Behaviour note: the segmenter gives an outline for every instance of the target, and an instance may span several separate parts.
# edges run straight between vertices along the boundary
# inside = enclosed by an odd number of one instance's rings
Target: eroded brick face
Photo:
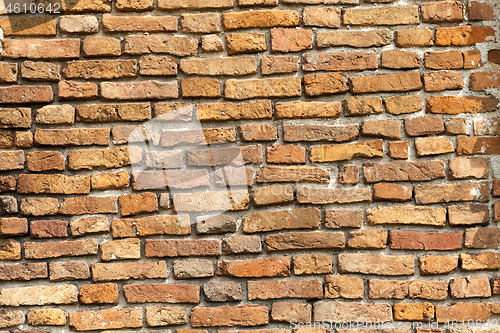
[[[0,177],[0,333],[104,332],[108,333],[498,333],[498,329],[445,328],[446,321],[492,320],[500,314],[500,253],[500,115],[500,51],[498,45],[499,0],[95,0],[36,0],[37,8],[60,5],[61,15],[9,13],[8,0],[0,10]],[[292,328],[292,321],[341,323],[360,320],[367,322],[439,322],[439,329]]]

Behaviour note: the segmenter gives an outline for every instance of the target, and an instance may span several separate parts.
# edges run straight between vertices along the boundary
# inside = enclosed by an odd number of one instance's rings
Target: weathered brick
[[[447,299],[448,293],[448,281],[442,280],[435,281],[417,280],[409,280],[405,281],[397,280],[387,280],[369,279],[369,297],[373,299],[381,299],[379,298],[392,299],[417,298],[433,300],[443,300]]]
[[[312,74],[304,76],[304,82],[305,94],[310,97],[341,93],[347,92],[348,89],[345,74],[341,73],[327,73],[325,74]]]
[[[445,232],[428,232],[406,231],[400,231],[394,230],[390,232],[390,249],[417,250],[428,250],[441,251],[460,250],[462,246],[463,231],[459,231],[451,233]]]
[[[299,182],[303,181],[320,183],[327,182],[330,178],[329,169],[325,169],[317,167],[302,166],[292,167],[270,166],[263,166],[257,171],[256,178],[257,182]]]
[[[31,128],[31,108],[0,108],[0,128]]]
[[[117,240],[103,243],[100,245],[101,261],[108,261],[128,259],[141,259],[140,239],[136,238],[128,238],[127,239]]]
[[[29,311],[27,315],[27,321],[29,325],[36,326],[44,326],[48,325],[53,326],[62,326],[66,325],[67,320],[67,316],[66,312],[60,309],[54,308],[47,308],[45,309],[37,309]]]
[[[317,274],[332,273],[332,262],[330,256],[326,255],[317,254],[315,255],[300,255],[293,258],[293,270],[295,275],[304,275]]]
[[[464,67],[464,61],[462,51],[454,50],[452,51],[428,51],[424,53],[425,67],[433,69],[460,69]]]
[[[172,240],[146,240],[145,247],[145,257],[166,257],[189,256],[213,256],[221,254],[221,242],[217,239],[194,239]]]
[[[139,284],[128,284],[123,287],[123,292],[127,303],[144,303],[148,302],[161,303],[192,303],[196,304],[199,303],[199,299],[200,287],[196,285],[184,284],[151,283],[150,283],[143,283]]]
[[[337,53],[307,53],[302,55],[302,68],[306,71],[314,71],[329,70],[342,71],[375,69],[378,68],[378,59],[376,53],[370,52],[369,53],[363,52],[339,52]]]
[[[377,47],[390,44],[392,39],[392,35],[390,31],[386,29],[379,29],[381,30],[358,31],[326,31],[328,32],[319,31],[316,33],[317,47],[321,48],[337,46],[363,47],[361,48],[370,47]]]
[[[187,323],[187,314],[185,309],[181,307],[154,306],[146,308],[146,322],[149,327],[161,326],[178,325],[182,325]]]
[[[469,50],[463,51],[464,67],[466,69],[470,69],[482,67],[484,64],[482,63],[480,50],[474,49],[473,50]]]
[[[17,200],[15,197],[11,196],[0,196],[0,213],[1,215],[8,214],[13,214],[18,212],[18,207]]]
[[[103,98],[114,100],[135,100],[158,99],[174,99],[179,97],[179,87],[177,81],[170,82],[148,81],[143,81],[139,82],[129,82],[125,83],[117,82],[101,82],[101,94]]]
[[[119,147],[121,148],[99,149],[75,150],[69,151],[67,157],[69,170],[80,170],[84,169],[89,170],[99,170],[111,168],[117,168],[133,164],[139,164],[142,158],[142,153],[141,148],[137,147]]]
[[[165,261],[159,261],[157,262],[146,262],[138,263],[140,262],[126,263],[95,263],[91,265],[92,273],[92,278],[93,282],[101,282],[125,280],[133,279],[138,280],[151,279],[155,279],[159,278],[163,279],[167,279],[167,270]]]
[[[2,63],[4,62],[0,63],[0,82],[3,83],[10,83],[17,82],[18,68],[16,63]]]
[[[47,86],[41,85],[37,86],[23,85],[18,85],[14,86],[0,87],[0,104],[9,103],[40,103],[53,102],[53,91],[51,86]],[[7,119],[3,119],[2,121],[5,125],[5,121],[10,121]],[[14,119],[17,118],[14,114]],[[14,127],[21,127],[19,126],[11,126]],[[9,111],[7,108],[5,111]]]
[[[75,38],[69,38],[67,39],[4,39],[2,42],[2,48],[1,55],[6,58],[11,58],[15,59],[19,58],[36,59],[58,59],[79,58],[80,52],[80,40]]]
[[[143,213],[155,212],[158,211],[158,201],[157,197],[155,193],[147,192],[139,194],[122,195],[118,199],[120,207],[120,215],[125,216],[135,215]]]
[[[112,230],[112,236],[116,238],[157,235],[186,235],[191,233],[189,215],[154,215],[156,216],[137,218],[117,219],[113,219],[111,224]]]
[[[456,71],[440,70],[442,71],[430,72],[424,73],[423,78],[425,91],[433,91],[454,90],[463,88],[463,78],[461,73]]]
[[[488,160],[485,158],[463,157],[455,158],[449,160],[449,168],[450,172],[449,177],[450,180],[461,179],[482,179],[488,177]]]
[[[272,119],[272,107],[270,101],[249,101],[251,102],[235,103],[228,103],[196,104],[196,110],[200,121],[219,121],[232,120],[255,119]]]
[[[461,269],[466,271],[473,270],[492,270],[500,268],[500,258],[498,258],[498,254],[493,252],[484,252],[484,251],[477,254],[472,254],[462,253],[460,254],[461,264]]]
[[[290,56],[276,55],[264,55],[261,60],[261,71],[263,75],[267,75],[281,73],[288,73],[297,72],[299,68],[299,60],[298,56],[294,56],[288,55]]]
[[[297,188],[297,194],[296,196],[299,203],[327,204],[332,203],[342,203],[365,202],[370,202],[372,198],[370,187],[362,188],[337,188],[325,189],[301,186]]]
[[[355,209],[334,209],[332,210],[325,210],[325,227],[330,228],[335,228],[352,227],[359,228],[362,226],[363,218],[363,210]]]
[[[117,304],[119,297],[118,292],[118,288],[117,284],[111,283],[106,283],[104,284],[94,284],[84,285],[80,288],[79,299],[80,304]]]
[[[328,141],[337,142],[350,141],[359,137],[359,124],[348,124],[340,126],[316,125],[283,125],[283,140],[286,142],[313,141]],[[279,117],[276,114],[275,117]],[[315,104],[322,103],[319,102]]]
[[[181,27],[182,32],[187,33],[209,33],[220,32],[220,18],[219,14],[215,13],[203,13],[199,14],[185,14],[181,15],[180,21]]]
[[[424,302],[422,303],[397,303],[393,305],[394,317],[395,320],[408,321],[422,321],[429,322],[434,319],[434,306],[432,303]],[[417,329],[420,333],[427,332],[431,332],[424,329]]]
[[[343,100],[344,108],[344,116],[361,116],[365,115],[378,114],[382,112],[382,100],[377,97],[349,97]]]
[[[22,310],[2,309],[4,310],[0,310],[0,328],[11,327],[23,324],[25,323],[25,316],[23,311]]]
[[[29,197],[27,198],[22,198],[20,204],[20,211],[22,215],[33,216],[56,215],[58,210],[59,204],[57,198],[37,197]]]
[[[490,318],[493,313],[498,313],[498,305],[494,303],[457,303],[449,306],[441,305],[436,305],[436,318],[439,323],[443,323],[454,320],[459,321],[467,321],[470,319],[477,321],[485,322]]]
[[[28,170],[36,172],[54,170],[65,170],[65,161],[64,157],[62,153],[57,151],[36,151],[34,152],[30,152],[26,157],[27,162]]]
[[[442,134],[445,130],[443,121],[441,117],[435,116],[426,116],[428,117],[405,118],[404,122],[406,134],[409,136],[424,136]]]
[[[47,193],[54,194],[90,194],[90,176],[86,175],[79,175],[71,176],[59,174],[53,175],[31,174],[23,174],[18,177],[18,192],[24,194],[28,194],[32,193],[37,194],[43,194]]]
[[[274,299],[289,298],[296,298],[317,299],[323,297],[323,287],[321,281],[318,279],[313,279],[309,280],[273,280],[247,281],[248,299],[251,300],[259,299],[258,300]]]
[[[406,6],[401,5],[396,7],[353,8],[346,9],[343,14],[343,23],[347,25],[362,25],[366,26],[381,25],[396,25],[419,24],[420,22],[418,8],[416,5]]]
[[[269,320],[269,308],[266,306],[252,304],[247,305],[229,306],[229,305],[218,307],[196,307],[191,310],[191,327],[197,327],[226,326],[252,326],[268,324]]]
[[[412,199],[412,188],[408,186],[398,184],[382,183],[374,184],[373,191],[373,201],[392,201],[396,202],[411,201]]]
[[[91,99],[96,99],[98,96],[98,89],[96,83],[88,82],[82,83],[74,81],[62,81],[58,83],[58,96],[60,100],[68,100]]]
[[[81,261],[50,262],[49,265],[50,276],[50,281],[62,281],[82,279],[90,279],[90,271],[88,265],[85,261]]]
[[[362,125],[361,132],[362,135],[372,137],[379,137],[389,139],[401,139],[401,125],[400,121],[396,120],[370,119],[364,121]]]
[[[450,280],[450,293],[453,298],[461,298],[484,297],[490,297],[491,295],[490,282],[487,276],[474,276],[472,277],[461,277]]]
[[[73,312],[69,314],[69,326],[77,331],[81,331],[102,329],[133,328],[142,327],[143,314],[142,313],[142,308],[113,308],[113,309],[86,311]]]
[[[371,76],[349,77],[349,85],[350,89],[353,94],[376,92],[403,92],[415,90],[420,90],[422,87],[422,83],[419,72],[412,72],[397,74],[390,74]]]
[[[312,7],[305,7],[303,11],[303,21],[305,26],[311,26],[331,28],[340,28],[340,22],[341,10],[337,8],[331,7]]]
[[[337,275],[327,275],[325,278],[325,298],[337,298],[358,299],[362,299],[364,295],[364,291],[363,280],[357,277],[341,276]]]
[[[302,92],[301,83],[301,79],[298,77],[289,77],[285,78],[254,79],[244,80],[226,80],[225,83],[224,94],[225,98],[241,100],[241,99],[275,97],[287,97],[300,96]]]
[[[218,58],[196,59],[180,59],[180,69],[185,73],[189,75],[198,75],[202,76],[206,75],[215,76],[224,75],[237,76],[256,73],[256,61],[254,56],[241,56],[239,57],[226,57]]]
[[[28,259],[38,259],[55,258],[69,256],[80,256],[93,255],[97,254],[97,241],[94,237],[89,239],[65,241],[45,242],[24,242],[25,258]]]
[[[458,257],[446,256],[439,256],[427,255],[425,256],[420,256],[419,259],[420,275],[426,275],[447,274],[455,270],[458,266]]]
[[[415,138],[415,145],[417,156],[421,157],[422,156],[434,155],[450,153],[455,151],[451,142],[448,138],[444,137],[431,137],[427,138]]]
[[[266,231],[301,228],[308,228],[319,229],[321,222],[321,216],[320,211],[316,208],[302,208],[286,211],[262,212],[253,213],[244,218],[243,223],[243,230],[248,233]]]
[[[226,41],[228,53],[230,55],[246,53],[256,53],[264,51],[267,49],[266,39],[264,34],[258,33],[235,33],[226,35]]]
[[[224,51],[224,45],[222,39],[220,38],[216,35],[206,35],[201,37],[201,47],[204,52],[220,52]]]
[[[464,243],[466,248],[476,248],[487,249],[494,249],[498,248],[500,241],[500,229],[493,227],[485,227],[481,228],[476,228],[466,229]]]
[[[5,281],[15,280],[16,281],[27,281],[35,279],[44,279],[48,277],[47,263],[43,262],[37,263],[13,264],[0,264],[0,280]]]
[[[33,133],[30,131],[23,132],[19,131],[16,131],[14,137],[14,143],[17,148],[32,148],[33,146]]]
[[[221,214],[220,215],[210,216],[201,216],[197,217],[196,229],[197,233],[202,234],[221,234],[229,232],[235,232],[237,228],[236,222],[235,218],[229,215]]]
[[[324,145],[312,147],[309,150],[309,157],[312,162],[329,162],[350,160],[354,158],[365,158],[382,157],[383,153],[382,140],[374,140],[372,141],[367,141],[334,145]]]
[[[485,90],[491,88],[495,89],[496,88],[500,88],[500,81],[498,77],[498,72],[476,72],[471,74],[470,78],[470,82],[469,86],[471,90]]]
[[[394,96],[383,99],[387,112],[395,115],[412,113],[417,112],[422,110],[422,95],[409,95],[407,96]]]
[[[476,43],[489,42],[494,42],[496,41],[494,28],[485,26],[460,26],[456,27],[440,27],[436,28],[435,39],[435,44],[438,46],[458,46],[475,45]]]
[[[468,225],[483,224],[488,223],[489,219],[489,210],[487,205],[449,205],[448,208],[448,215],[449,221],[451,226]]]
[[[36,123],[39,124],[62,125],[71,125],[74,123],[75,115],[75,109],[73,106],[66,104],[62,105],[48,105],[41,108],[36,111]]]
[[[37,221],[30,221],[30,236],[32,239],[43,238],[68,237],[68,233],[67,231],[68,225],[68,221],[58,220],[39,220]]]
[[[106,14],[102,16],[102,22],[104,31],[109,32],[162,32],[177,31],[177,18],[173,16],[117,16]]]
[[[233,281],[228,281],[218,282],[212,281],[214,282],[209,282],[203,285],[203,292],[207,300],[213,302],[236,301],[242,301],[242,289],[240,284]]]
[[[413,255],[407,255],[399,256],[379,254],[361,253],[344,253],[338,255],[338,269],[339,273],[355,273],[381,275],[395,276],[404,275],[414,275],[414,259]]]
[[[430,46],[434,45],[433,36],[433,32],[431,29],[423,27],[425,28],[400,29],[395,32],[395,42],[396,46],[401,47],[417,47]]]
[[[462,3],[458,1],[440,1],[436,2],[423,3],[421,6],[422,20],[424,22],[458,22],[462,21],[463,17],[462,11],[463,13]]]
[[[435,185],[423,185],[415,186],[415,202],[419,204],[440,203],[445,202],[470,201],[485,202],[489,200],[489,186],[487,182],[470,182],[466,183],[443,184]]]
[[[28,229],[27,220],[24,218],[10,217],[11,218],[3,217],[5,218],[0,218],[0,235],[24,235],[28,233]]]
[[[62,32],[71,33],[86,33],[84,34],[94,33],[98,31],[99,23],[96,16],[88,15],[69,15],[67,16],[61,16],[59,22],[59,26]]]
[[[21,260],[21,244],[17,241],[13,239],[0,239],[0,259],[3,260]]]
[[[392,321],[392,308],[390,304],[386,303],[373,303],[347,302],[331,301],[329,302],[318,302],[314,304],[314,313],[313,320],[319,322],[324,320],[336,322],[344,322],[355,321],[362,317],[365,323],[383,322]]]
[[[295,10],[259,10],[257,11],[246,11],[230,13],[224,13],[222,16],[222,22],[224,30],[230,30],[254,28],[265,28],[283,26],[281,27],[299,26],[299,13]]]
[[[278,235],[272,235],[266,236],[267,252],[276,251],[300,250],[315,249],[326,249],[339,250],[345,248],[345,235],[341,232],[292,232],[288,233],[282,233]]]
[[[3,149],[8,149],[14,147],[15,143],[15,134],[13,131],[9,130],[0,130],[0,148]]]
[[[110,128],[83,128],[61,129],[48,129],[36,128],[34,139],[36,145],[47,146],[80,146],[95,145],[108,146],[110,137]]]
[[[348,242],[347,246],[348,248],[365,249],[381,249],[386,248],[387,242],[387,238],[388,234],[386,230],[372,229],[363,229],[349,232],[349,237],[351,237]]]
[[[473,21],[474,20],[492,20],[496,18],[494,10],[492,6],[487,3],[478,1],[470,1],[468,4],[468,8],[469,20]]]
[[[488,118],[486,119],[482,119],[474,120],[474,135],[480,136],[481,135],[496,135],[500,134],[500,118]]]
[[[243,277],[283,277],[290,276],[290,257],[262,257],[264,258],[240,260],[220,260],[217,265],[217,276]]]
[[[420,59],[419,55],[413,52],[408,51],[396,50],[392,50],[388,51],[381,52],[381,66],[384,68],[400,69],[404,69],[419,68],[420,64]]]
[[[261,206],[279,204],[283,204],[292,203],[294,198],[293,189],[291,186],[280,185],[276,186],[270,186],[257,188],[252,190],[252,196],[255,206]]]
[[[246,124],[238,126],[238,130],[242,141],[250,142],[253,141],[273,141],[277,139],[277,130],[275,126],[264,124]]]
[[[0,177],[0,193],[3,192],[12,192],[16,190],[16,188],[17,182],[15,177],[13,176],[7,176],[3,177]]]
[[[121,56],[121,44],[119,39],[112,37],[89,36],[84,38],[82,43],[83,57],[94,57],[117,56]]]
[[[53,9],[56,4],[60,4],[60,10],[65,13],[74,13],[97,12],[111,12],[111,1],[107,0],[87,0],[75,2],[73,1],[67,2],[56,0],[46,0],[40,3],[45,3],[46,5],[51,4]]]
[[[77,106],[77,120],[83,122],[88,122],[92,123],[97,122],[135,121],[143,121],[151,119],[151,106],[149,102],[145,103],[110,104],[81,105]]]
[[[202,278],[211,277],[215,275],[214,263],[212,261],[204,259],[189,259],[185,260],[175,260],[173,263],[174,279],[183,279]],[[199,295],[199,291],[195,294]]]
[[[76,304],[78,301],[78,290],[76,286],[67,284],[62,285],[52,286],[19,287],[17,288],[3,288],[0,293],[0,305],[5,306],[13,306],[42,305],[65,304]]]
[[[172,0],[160,0],[158,4],[158,8],[162,10],[171,10],[188,9],[193,10],[219,8],[219,9],[232,8],[233,6],[233,2],[229,0]]]
[[[432,96],[426,98],[426,110],[431,113],[446,114],[475,113],[482,113],[495,111],[498,99],[493,96],[485,97],[463,96],[465,97],[457,96]]]
[[[266,147],[266,161],[269,163],[297,164],[305,164],[305,148],[297,145],[291,144],[275,144]]]
[[[342,105],[338,102],[278,102],[275,106],[275,116],[277,119],[284,118],[322,118],[324,117],[335,118],[339,117],[342,111]]]
[[[105,172],[91,175],[91,182],[92,190],[107,190],[120,189],[128,187],[130,182],[129,175],[127,171],[121,171],[117,172]]]
[[[313,43],[312,30],[302,29],[295,28],[297,29],[271,29],[271,50],[275,52],[294,52],[308,49],[312,49]]]
[[[311,321],[312,310],[312,306],[309,304],[299,303],[281,302],[277,302],[272,304],[271,317],[272,321],[290,323],[291,320],[296,320],[300,322],[306,322]]]
[[[152,10],[153,8],[153,0],[117,0],[116,5],[116,9],[119,11],[143,11]]]
[[[417,161],[413,162],[401,161],[394,161],[396,162],[368,163],[364,163],[363,173],[367,182],[396,181],[428,181],[443,178],[445,177],[444,162],[440,161]]]
[[[221,96],[220,82],[216,79],[204,78],[184,78],[180,80],[181,91],[184,98],[216,98]]]
[[[137,73],[137,60],[78,60],[64,63],[62,70],[63,76],[67,79],[107,79],[105,80],[113,79],[134,77]]]
[[[235,210],[233,211],[245,210],[249,208],[249,193],[245,190],[238,190],[234,191],[218,191],[189,193],[174,193],[173,197],[174,205],[174,210],[177,212],[182,211],[201,212],[205,212],[225,210]]]
[[[458,136],[457,139],[457,155],[487,154],[498,154],[500,147],[500,142],[499,138],[495,137],[472,137]]]
[[[253,235],[237,235],[229,237],[223,239],[221,244],[222,248],[222,252],[225,254],[237,254],[258,253],[262,252],[261,240],[259,236]]]
[[[131,35],[125,37],[124,52],[126,54],[138,54],[161,53],[165,53],[177,56],[182,56],[197,55],[198,51],[199,42],[197,39],[181,36],[159,35],[152,34],[154,35]]]

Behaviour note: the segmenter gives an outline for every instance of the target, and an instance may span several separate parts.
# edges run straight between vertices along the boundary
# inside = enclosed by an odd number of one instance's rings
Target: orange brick
[[[440,1],[436,2],[423,3],[421,6],[422,20],[424,22],[458,22],[462,21],[463,17],[462,11],[463,13],[462,3],[458,1]]]
[[[311,30],[303,29],[271,29],[271,50],[275,52],[293,52],[300,51],[308,49],[312,49],[313,39]]]
[[[461,26],[457,27],[442,27],[436,28],[435,39],[436,46],[458,46],[475,45],[476,43],[491,42],[496,42],[495,29],[491,27],[483,26]]]

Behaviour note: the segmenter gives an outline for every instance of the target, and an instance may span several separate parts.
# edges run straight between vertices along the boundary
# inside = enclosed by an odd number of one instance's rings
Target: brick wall
[[[211,0],[69,0],[61,4],[61,15],[0,15],[3,32],[0,75],[0,332],[177,332],[326,333],[327,329],[294,329],[289,321],[440,322],[436,332],[466,332],[444,326],[448,320],[489,320],[500,314],[500,252],[500,159],[500,89],[499,3],[478,1],[366,0]],[[57,5],[51,0],[36,0],[42,9]],[[350,329],[338,333],[390,331]],[[402,328],[398,333],[411,333],[414,329]]]

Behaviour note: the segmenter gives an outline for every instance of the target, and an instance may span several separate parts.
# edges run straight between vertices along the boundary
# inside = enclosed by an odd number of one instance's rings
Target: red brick
[[[217,263],[217,276],[243,277],[283,277],[290,276],[290,257],[262,257],[264,258],[240,260],[222,260]]]
[[[142,327],[142,323],[143,317],[142,312],[142,308],[112,308],[114,309],[101,310],[85,311],[73,312],[69,314],[69,326],[73,329],[79,331],[105,329],[128,328],[133,328]]]
[[[408,136],[424,136],[441,134],[445,132],[443,121],[441,117],[435,116],[426,116],[428,117],[405,118],[404,120],[405,130]]]
[[[127,303],[144,303],[148,302],[161,303],[192,303],[197,304],[200,300],[200,287],[196,285],[186,284],[147,283],[142,283],[140,284],[128,284],[123,287],[123,292]]]
[[[102,24],[105,32],[158,32],[177,31],[177,18],[173,16],[121,16],[117,16],[106,14],[102,15]]]
[[[36,86],[22,85],[13,86],[0,87],[0,104],[11,103],[17,103],[21,104],[28,103],[40,103],[53,102],[54,99],[52,87],[43,85]]]
[[[50,262],[49,265],[50,276],[50,281],[58,281],[77,280],[81,280],[90,279],[90,271],[88,265],[85,261],[77,260],[70,260],[72,261],[54,262]]]
[[[0,218],[0,235],[24,235],[28,233],[28,229],[27,220],[24,218],[10,217],[11,218],[3,217],[5,218]]]
[[[393,201],[397,202],[410,201],[412,200],[412,188],[408,186],[398,184],[382,183],[374,184],[373,191],[373,201]]]
[[[290,56],[278,55],[264,55],[261,60],[261,71],[263,75],[267,75],[281,73],[288,73],[297,72],[299,68],[299,60],[298,56],[294,56],[288,55]]]
[[[66,241],[42,242],[24,242],[25,258],[28,259],[38,259],[55,258],[69,256],[80,256],[93,255],[97,254],[97,241],[94,237],[89,239]]]
[[[286,211],[262,212],[253,213],[244,218],[243,223],[243,230],[247,233],[276,230],[309,228],[318,229],[321,223],[321,216],[320,211],[316,208],[303,208]]]
[[[304,75],[304,84],[305,92],[306,96],[311,97],[347,92],[348,88],[347,87],[346,76],[342,73],[329,73],[325,74]]]
[[[189,75],[196,75],[205,76],[203,75],[215,76],[224,75],[237,76],[256,73],[256,60],[254,56],[242,56],[238,57],[225,57],[217,58],[195,59],[180,59],[180,69],[185,73]]]
[[[370,52],[340,52],[336,53],[309,53],[303,54],[302,61],[302,67],[304,71],[324,71],[322,70],[331,71],[349,71],[353,70],[358,71],[378,68],[378,59],[376,53]]]
[[[31,119],[31,108],[0,108],[0,128],[30,128],[32,120]]]
[[[24,61],[21,65],[21,74],[22,78],[29,80],[38,81],[54,81],[56,82],[61,80],[61,65],[44,62]]]
[[[212,256],[221,254],[221,245],[220,240],[215,239],[191,240],[186,239],[184,240],[146,240],[145,247],[145,257],[166,257],[189,256]]]
[[[196,307],[191,310],[191,327],[232,326],[254,326],[268,324],[269,320],[269,308],[266,306],[252,304],[247,305],[212,307]]]
[[[435,23],[440,22],[459,22],[463,20],[463,13],[462,3],[458,1],[440,1],[436,2],[423,3],[421,6],[422,21]]]
[[[36,221],[30,221],[30,237],[33,239],[43,238],[47,238],[68,237],[68,222],[61,220],[40,220]]]
[[[224,13],[222,16],[222,21],[224,30],[248,29],[249,28],[265,28],[283,26],[281,27],[299,26],[299,13],[295,10],[259,10],[257,11],[246,11],[230,13]]]
[[[372,92],[403,92],[415,90],[419,90],[422,88],[422,84],[419,72],[408,72],[410,73],[395,74],[391,74],[372,76],[350,77],[349,80],[349,86],[352,93],[354,94]]]
[[[430,72],[424,73],[423,78],[425,91],[435,91],[452,90],[463,89],[463,78],[460,72],[455,71],[441,70],[443,71]]]
[[[17,189],[19,193],[27,194],[31,193],[40,194],[48,193],[55,194],[90,194],[90,176],[86,175],[74,175],[76,176],[59,175],[23,174],[18,177],[18,185]]]
[[[428,232],[406,231],[390,231],[390,249],[409,250],[418,250],[441,251],[460,250],[462,247],[463,232],[461,231],[452,233],[440,232]]]
[[[303,21],[305,26],[311,26],[331,28],[340,28],[340,22],[341,10],[337,8],[331,7],[316,7],[312,6],[310,7],[305,7],[303,11]]]
[[[43,262],[37,263],[13,264],[0,264],[0,280],[5,281],[15,280],[18,281],[26,281],[36,279],[44,279],[48,277],[47,263]]]
[[[181,29],[182,33],[211,33],[220,32],[220,18],[219,14],[215,13],[203,13],[199,14],[183,14],[180,19]]]
[[[495,111],[498,99],[493,96],[484,97],[466,96],[431,96],[426,98],[426,110],[431,113],[446,114],[475,113],[482,113]]]
[[[38,59],[58,59],[79,58],[80,54],[80,40],[76,38],[69,39],[4,39],[2,42],[2,49],[1,54],[3,57],[17,59],[17,58]]]
[[[464,59],[462,51],[454,50],[452,51],[428,51],[424,53],[425,67],[433,69],[460,69],[464,67]]]
[[[330,228],[341,228],[348,227],[359,228],[362,226],[363,218],[363,210],[357,209],[326,209],[325,212],[325,227]]]
[[[214,98],[221,97],[221,93],[220,84],[219,80],[215,79],[203,78],[184,78],[180,80],[181,91],[184,98]]]
[[[496,18],[495,11],[494,13],[494,8],[487,3],[478,1],[470,1],[468,4],[468,9],[469,19],[470,21],[481,20],[492,20]]]
[[[313,43],[312,30],[302,29],[271,29],[271,50],[275,52],[295,52],[310,49],[312,49]]]
[[[266,236],[267,252],[278,251],[298,250],[319,249],[326,249],[339,250],[345,248],[345,235],[341,232],[291,232],[287,233],[282,233],[278,235],[272,235]]]
[[[4,177],[0,177],[0,193],[3,192],[11,192],[16,190],[16,186],[17,182],[14,176],[6,176]]]
[[[273,280],[247,281],[248,299],[250,300],[263,300],[270,299],[293,298],[319,299],[323,297],[323,287],[321,281],[318,279],[313,279],[309,280],[279,280],[277,281]]]
[[[380,30],[360,31],[343,31],[345,30],[338,31],[318,32],[316,33],[317,45],[318,48],[322,48],[336,46],[364,47],[377,47],[390,44],[392,39],[390,30],[385,29]]]
[[[77,106],[77,120],[83,122],[87,122],[91,123],[96,122],[105,122],[128,121],[142,121],[151,119],[151,106],[149,102],[144,103],[109,104],[81,105]]]
[[[456,46],[475,45],[476,43],[491,42],[496,42],[495,33],[495,28],[484,26],[460,26],[458,27],[442,27],[436,28],[435,39],[435,44],[438,46]]]
[[[197,39],[181,36],[159,35],[154,34],[152,35],[131,35],[125,37],[124,54],[138,54],[161,53],[165,53],[177,56],[184,56],[197,55],[198,51],[199,42]]]
[[[281,97],[287,97],[300,96],[302,92],[300,77],[284,77],[282,78],[254,79],[242,80],[225,80],[224,96],[225,98],[238,100],[252,98]]]
[[[472,137],[459,136],[457,139],[457,155],[489,154],[498,154],[500,151],[500,138],[496,137]]]
[[[297,194],[296,196],[299,203],[327,204],[336,203],[371,202],[372,195],[369,187],[361,188],[314,188],[301,186],[297,188]]]
[[[397,47],[417,47],[430,46],[434,45],[433,36],[433,31],[428,28],[422,28],[402,29],[395,31],[395,43]]]
[[[80,288],[79,297],[79,302],[82,304],[118,304],[119,297],[117,284],[111,283],[106,283],[104,284],[94,284],[84,285]]]
[[[491,88],[500,88],[500,72],[476,72],[471,74],[470,78],[470,82],[469,86],[471,90],[483,90]]]
[[[116,281],[133,279],[137,280],[152,279],[167,279],[167,270],[165,261],[159,261],[157,262],[143,262],[121,263],[93,263],[91,267],[92,273],[92,278],[93,282],[97,282]]]
[[[96,99],[98,96],[98,89],[96,83],[88,82],[82,83],[74,81],[60,81],[58,84],[58,96],[60,100],[69,100],[92,99]]]
[[[256,119],[272,119],[272,106],[270,101],[266,100],[264,101],[254,101],[238,103],[232,103],[228,102],[224,103],[198,104],[196,106],[196,110],[200,121],[218,121],[233,120]]]

